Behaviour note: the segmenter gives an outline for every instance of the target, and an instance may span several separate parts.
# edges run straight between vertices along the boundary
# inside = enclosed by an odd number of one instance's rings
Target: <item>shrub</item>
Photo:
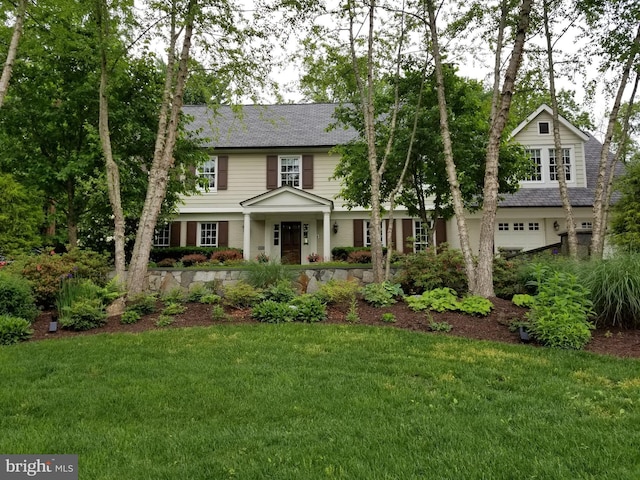
[[[193,284],[187,293],[185,299],[187,302],[198,303],[202,303],[201,300],[203,297],[208,295],[212,293],[208,288],[201,284]]]
[[[576,275],[570,273],[557,271],[550,275],[537,278],[537,284],[538,292],[527,315],[530,321],[530,331],[534,337],[546,346],[571,349],[581,349],[588,343],[591,337],[591,330],[595,327],[587,318],[592,313],[588,290],[578,283]]]
[[[103,303],[98,299],[80,299],[69,306],[64,308],[60,313],[59,322],[62,328],[79,331],[87,330],[103,326],[106,322],[107,315]]]
[[[185,312],[187,308],[183,305],[178,303],[168,303],[162,311],[161,314],[164,315],[177,315]]]
[[[62,279],[59,290],[56,296],[56,309],[60,314],[75,303],[84,300],[94,300],[103,303],[106,299],[106,290],[96,285],[90,280],[74,277]]]
[[[0,345],[10,345],[27,340],[31,337],[33,333],[30,322],[23,318],[4,314],[0,314]]]
[[[171,289],[162,296],[162,300],[168,303],[182,303],[186,301],[187,297],[185,291],[179,287]]]
[[[251,316],[261,322],[272,323],[278,323],[293,322],[297,314],[295,307],[286,303],[277,302],[272,300],[266,300],[254,306],[251,312]]]
[[[252,262],[248,265],[245,278],[247,283],[255,288],[264,289],[276,284],[282,280],[293,281],[296,275],[295,271],[276,261],[271,261],[266,263]]]
[[[514,295],[523,293],[526,291],[524,283],[522,280],[521,269],[522,271],[523,261],[519,259],[511,259],[507,260],[501,257],[495,257],[493,265],[493,269],[494,291],[497,297],[505,299],[511,299]]]
[[[195,253],[197,254],[191,254],[183,256],[180,260],[185,267],[187,267],[203,263],[207,261],[207,257],[205,255]]]
[[[347,259],[347,263],[362,264],[370,264],[372,256],[371,252],[367,250],[361,250],[357,251],[349,252]]]
[[[142,316],[138,311],[132,310],[125,310],[121,316],[120,321],[121,324],[132,324],[136,323],[140,320]]]
[[[272,300],[278,302],[288,302],[292,300],[296,297],[296,293],[292,286],[291,282],[287,280],[279,280],[278,282],[268,287],[263,293],[264,299],[268,300]]]
[[[211,256],[211,260],[216,261],[220,263],[225,263],[231,261],[237,261],[235,262],[243,261],[243,255],[242,251],[235,249],[228,249],[224,250],[215,251]]]
[[[479,316],[488,316],[493,308],[493,305],[491,301],[481,296],[470,295],[465,297],[457,303],[457,310],[470,315]]]
[[[445,287],[450,288],[458,292],[463,293],[467,291],[467,280],[462,253],[458,250],[448,248],[446,244],[438,245],[437,251],[431,247],[421,252],[404,256],[400,263],[401,268],[397,279],[406,293],[419,294],[423,292]]]
[[[224,288],[223,303],[234,308],[249,308],[255,305],[262,300],[262,295],[260,291],[247,283],[240,280],[234,284],[225,286]]]
[[[165,258],[161,260],[156,263],[157,267],[174,267],[178,260],[168,257],[170,258]]]
[[[385,313],[384,312],[381,316],[381,320],[386,323],[394,323],[396,322],[396,318],[394,314],[389,312]]]
[[[357,300],[355,297],[351,300],[349,308],[345,318],[347,322],[352,323],[358,323],[360,320],[358,313],[357,306]]]
[[[377,307],[387,306],[397,302],[396,297],[404,294],[399,284],[393,284],[386,281],[381,283],[372,283],[367,285],[362,289],[363,297],[366,302]]]
[[[534,299],[533,295],[527,294],[517,294],[512,297],[512,303],[517,306],[529,308],[533,305]]]
[[[30,322],[34,320],[38,315],[38,311],[35,305],[35,301],[30,284],[27,280],[17,275],[13,275],[4,272],[0,272],[0,315],[8,315],[25,319]]]
[[[160,315],[154,324],[158,327],[165,327],[170,325],[174,323],[175,319],[172,316],[168,315]]]
[[[312,323],[325,320],[327,315],[326,310],[326,306],[322,303],[320,299],[312,295],[304,294],[295,298],[291,303],[296,313],[295,319],[296,321]]]
[[[214,293],[209,293],[200,297],[199,302],[199,303],[206,304],[213,304],[211,305],[219,304],[221,301],[221,297],[218,295]]]
[[[453,329],[452,325],[445,321],[439,322],[434,321],[430,321],[428,325],[430,330],[436,332],[449,332]]]
[[[327,304],[349,304],[352,300],[356,298],[356,295],[360,290],[358,283],[354,281],[332,279],[321,285],[315,295],[323,302]]]
[[[425,291],[422,295],[416,295],[408,297],[405,300],[409,306],[411,308],[416,311],[429,310],[433,310],[439,312],[450,311],[454,311],[458,309],[458,301],[456,292],[453,289],[446,287]]]
[[[139,294],[129,299],[127,307],[127,310],[136,311],[142,315],[151,314],[156,310],[156,306],[157,300],[155,295],[143,294]]]
[[[222,305],[217,304],[212,307],[211,315],[211,319],[215,321],[225,320],[229,318],[227,314],[226,314]]]

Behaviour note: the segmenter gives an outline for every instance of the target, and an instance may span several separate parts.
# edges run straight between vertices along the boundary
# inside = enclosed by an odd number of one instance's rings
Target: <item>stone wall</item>
[[[234,283],[241,279],[246,271],[242,270],[208,270],[150,269],[148,275],[148,285],[151,292],[165,293],[178,288],[188,291],[195,285],[203,285],[212,282],[222,286]],[[301,269],[296,280],[300,293],[313,293],[317,291],[320,285],[332,279],[354,281],[360,285],[365,285],[373,282],[373,274],[370,269],[362,268],[319,268],[315,269]],[[395,274],[396,270],[392,269],[391,274]]]

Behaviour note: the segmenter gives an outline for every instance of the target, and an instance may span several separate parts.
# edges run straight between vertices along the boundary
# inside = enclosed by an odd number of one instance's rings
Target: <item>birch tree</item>
[[[2,107],[8,88],[13,69],[13,67],[17,54],[18,47],[22,34],[28,0],[19,0],[16,12],[13,31],[2,73],[0,77],[0,108]]]

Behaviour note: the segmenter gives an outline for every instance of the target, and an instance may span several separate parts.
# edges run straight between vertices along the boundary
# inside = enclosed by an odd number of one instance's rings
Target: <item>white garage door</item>
[[[543,219],[523,220],[499,219],[496,223],[496,227],[495,242],[496,250],[500,248],[511,249],[528,250],[541,247],[545,245],[544,223]]]

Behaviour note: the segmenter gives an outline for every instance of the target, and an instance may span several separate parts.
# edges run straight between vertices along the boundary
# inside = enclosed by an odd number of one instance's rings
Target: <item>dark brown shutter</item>
[[[227,190],[228,170],[228,156],[218,156],[218,160],[217,170],[218,168],[217,176],[218,174],[217,183],[217,190]]]
[[[171,222],[170,227],[170,246],[175,247],[180,246],[181,226],[181,222]]]
[[[188,221],[187,224],[187,235],[186,242],[187,246],[196,246],[197,244],[197,222],[193,221]]]
[[[402,219],[402,237],[403,241],[402,252],[406,254],[413,253],[413,244],[406,239],[413,236],[413,219]]]
[[[314,161],[313,155],[302,155],[302,189],[313,189]]]
[[[218,233],[217,231],[218,238],[218,247],[229,247],[228,240],[228,232],[229,228],[228,221],[218,221]]]
[[[446,225],[446,221],[442,218],[438,218],[435,225],[436,241],[436,246],[446,242],[447,240]]]
[[[354,247],[364,247],[363,229],[363,220],[359,219],[355,219],[353,222]]]
[[[276,189],[278,186],[278,159],[277,155],[267,155],[267,189]]]

